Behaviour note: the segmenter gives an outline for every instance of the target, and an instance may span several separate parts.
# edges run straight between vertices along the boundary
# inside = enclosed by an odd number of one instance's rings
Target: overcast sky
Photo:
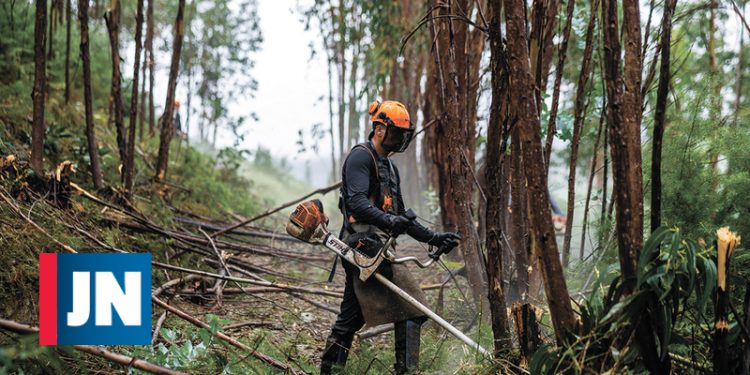
[[[254,98],[240,98],[230,106],[230,114],[235,117],[246,116],[254,111],[258,116],[258,122],[248,121],[243,127],[246,137],[240,147],[255,150],[259,144],[271,150],[275,157],[286,157],[294,167],[295,175],[304,179],[306,160],[314,167],[325,168],[330,164],[327,156],[330,152],[330,139],[326,137],[318,142],[319,155],[309,150],[301,155],[297,153],[298,130],[303,129],[305,135],[309,135],[312,124],[321,122],[327,130],[329,125],[326,99],[328,94],[327,68],[320,34],[316,28],[305,31],[298,8],[299,4],[309,4],[313,0],[257,0],[260,25],[263,35],[261,50],[251,55],[257,66],[250,72],[258,80],[258,88]],[[740,20],[730,7],[727,11],[728,19],[720,33],[725,41],[724,49],[737,50],[739,45]],[[230,131],[225,128],[218,137],[217,147],[232,146],[235,140]],[[159,92],[166,92],[168,66],[161,66],[159,73],[164,75],[164,79],[157,79],[157,99]],[[330,172],[329,167],[324,171],[312,173],[315,185],[324,185]],[[186,76],[182,73],[176,96],[184,101],[186,96]],[[197,126],[192,124],[191,134],[194,139],[198,139]],[[647,3],[642,2],[643,19],[648,13]],[[169,55],[157,56],[158,61],[169,61]],[[318,53],[311,59],[311,42]],[[656,11],[653,18],[660,20],[661,13]],[[132,48],[128,48],[128,57],[132,59]],[[185,109],[183,105],[182,114],[184,123]]]
[[[315,30],[306,32],[302,23],[296,0],[258,0],[258,12],[263,38],[261,50],[251,55],[256,64],[251,73],[259,84],[254,98],[241,98],[231,105],[230,112],[233,116],[247,115],[253,111],[260,117],[258,122],[249,121],[243,128],[247,135],[242,146],[251,150],[256,148],[259,144],[271,149],[274,154],[279,156],[294,157],[297,153],[298,129],[309,129],[312,124],[318,122],[327,122],[328,116],[326,102],[318,103],[319,98],[327,94],[327,68],[325,59],[318,55],[311,60],[310,42],[318,51],[322,51],[321,37]],[[233,145],[234,139],[228,135],[218,137],[217,147]],[[323,151],[329,146],[321,145]],[[185,87],[181,86],[183,97]]]

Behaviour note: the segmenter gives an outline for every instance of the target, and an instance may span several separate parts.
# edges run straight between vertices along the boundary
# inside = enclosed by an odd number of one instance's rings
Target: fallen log
[[[326,290],[294,286],[262,280],[253,280],[244,278],[225,276],[214,273],[175,266],[154,261],[151,265],[161,268],[175,271],[188,273],[226,280],[229,281],[233,281],[255,285],[278,288],[293,292],[321,295],[335,297],[342,297],[344,293],[339,293]]]
[[[152,347],[154,345],[160,334],[160,330],[167,317],[167,313],[165,310],[160,316],[157,320],[157,322],[153,330],[152,338],[151,343]]]
[[[231,345],[248,352],[255,357],[265,363],[281,370],[289,374],[295,375],[300,374],[304,374],[304,372],[295,369],[290,366],[252,348],[228,336],[220,331],[213,333],[214,336],[230,344]],[[156,297],[152,297],[153,302],[171,313],[187,321],[196,326],[203,328],[211,328],[208,324],[162,301]]]
[[[171,287],[179,285],[185,282],[199,279],[203,278],[201,276],[197,275],[190,274],[183,277],[178,278],[168,281],[158,288],[153,291],[151,295],[158,296]]]
[[[206,239],[200,236],[172,231],[158,226],[154,224],[147,224],[135,221],[128,220],[122,217],[118,217],[111,215],[105,215],[102,219],[108,222],[137,231],[151,233],[160,234],[168,238],[174,239],[185,243],[202,247],[206,247],[210,246],[210,242]],[[281,250],[262,245],[255,245],[251,246],[237,243],[219,240],[214,240],[215,244],[218,248],[259,255],[285,258],[299,261],[322,262],[326,262],[330,261],[330,257],[307,255],[303,253],[298,253]]]
[[[276,287],[245,287],[241,288],[235,287],[226,287],[221,289],[223,294],[240,294],[245,293],[256,294],[279,293],[284,293],[289,292],[289,290]],[[201,291],[185,288],[175,291],[171,294],[177,294],[185,296],[189,296],[207,294],[216,294],[218,291],[216,287],[211,287]]]
[[[224,331],[237,329],[247,327],[263,327],[274,330],[279,330],[283,328],[275,324],[270,322],[252,321],[246,321],[248,322],[243,322],[231,324],[223,327],[222,328]]]
[[[276,233],[269,231],[255,231],[235,229],[227,232],[229,234],[251,237],[263,238],[301,243],[298,239],[283,233]],[[202,229],[207,230],[217,231],[222,229],[222,227],[218,225],[203,221],[193,220],[181,217],[175,217],[174,220],[180,223],[196,226]]]
[[[364,340],[394,330],[394,323],[387,323],[370,328],[364,331],[360,332],[356,334],[360,339],[360,340]]]
[[[123,218],[110,215],[105,216],[104,219],[135,230],[157,233],[169,238],[184,242],[201,245],[202,247],[209,246],[209,241],[200,236],[172,231],[162,227],[150,221],[142,214],[131,209],[127,210],[99,198],[72,182],[70,186],[83,196],[88,199],[98,204],[102,205],[134,219],[136,221],[130,221]],[[263,255],[283,257],[298,260],[327,262],[331,259],[321,256],[312,256],[270,248],[260,249],[256,247],[243,245],[225,241],[215,240],[217,247]]]
[[[127,368],[134,368],[155,374],[176,375],[182,375],[186,373],[170,369],[136,358],[109,351],[100,346],[78,345],[71,346],[76,350],[100,357],[124,366]],[[35,334],[39,332],[39,328],[9,320],[0,319],[0,328],[20,334]]]

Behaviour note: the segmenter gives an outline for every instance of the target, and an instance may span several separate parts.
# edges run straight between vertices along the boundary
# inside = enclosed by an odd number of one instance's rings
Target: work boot
[[[321,367],[320,371],[321,375],[336,373],[342,373],[347,360],[350,347],[351,347],[353,336],[344,337],[331,333],[327,339],[325,348],[321,360]]]
[[[399,375],[403,374],[412,373],[418,371],[419,361],[421,322],[418,320],[413,320],[409,319],[395,323],[395,352],[396,356],[395,369],[395,373]]]

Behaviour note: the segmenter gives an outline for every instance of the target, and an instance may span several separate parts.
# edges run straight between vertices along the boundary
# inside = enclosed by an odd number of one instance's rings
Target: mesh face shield
[[[389,152],[397,152],[399,153],[405,151],[411,141],[414,134],[414,127],[411,123],[409,129],[405,128],[397,127],[394,123],[385,113],[381,112],[378,117],[385,123],[386,131],[382,144],[382,147]]]
[[[389,152],[404,152],[408,147],[412,139],[414,133],[414,129],[405,129],[393,126],[387,126],[385,136],[382,142],[382,147]]]

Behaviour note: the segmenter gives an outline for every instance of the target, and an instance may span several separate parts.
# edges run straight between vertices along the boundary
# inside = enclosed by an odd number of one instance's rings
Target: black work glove
[[[449,232],[442,232],[438,233],[435,233],[432,238],[428,242],[428,244],[439,247],[442,254],[446,254],[453,250],[459,243],[459,241],[461,238],[457,233]]]
[[[407,218],[403,216],[391,215],[389,214],[387,218],[387,228],[391,235],[396,236],[400,235],[406,232],[413,224],[413,222]]]

